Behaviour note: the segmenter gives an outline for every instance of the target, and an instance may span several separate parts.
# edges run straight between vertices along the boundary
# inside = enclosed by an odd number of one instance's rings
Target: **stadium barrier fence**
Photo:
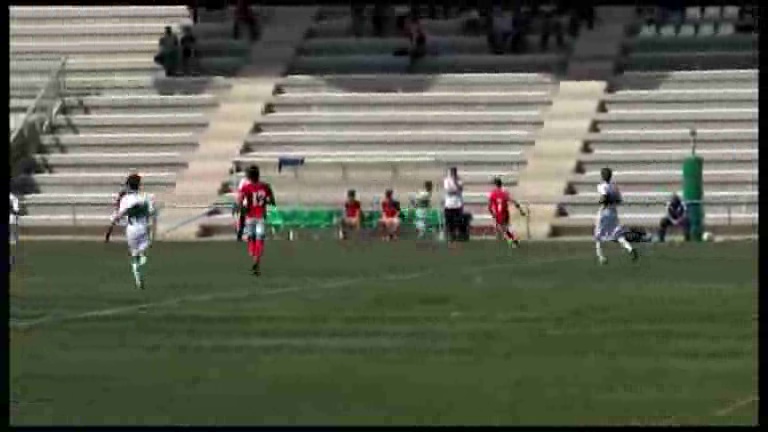
[[[339,208],[299,206],[268,207],[267,222],[273,234],[287,233],[291,236],[296,232],[302,230],[326,230],[338,227],[344,212]],[[157,204],[160,220],[164,209],[200,209],[200,214],[179,223],[174,229],[193,223],[204,223],[206,219],[214,217],[229,217],[233,227],[236,219],[232,201],[222,201],[209,206],[193,205]],[[730,203],[714,202],[705,200],[697,202],[706,206],[715,204],[726,209],[726,226],[734,226],[736,215],[747,214],[747,202]],[[537,216],[531,213],[531,205],[550,205],[554,208],[558,202],[519,201],[527,216],[519,220],[525,225],[517,224],[517,229],[525,231],[526,238],[530,238],[530,221]],[[425,221],[432,232],[442,232],[443,224],[443,213],[441,208],[431,208],[426,212]],[[376,209],[363,210],[363,227],[369,229],[375,228],[381,216],[381,211]],[[402,227],[415,227],[417,209],[409,207],[401,211]],[[80,225],[83,216],[82,207],[70,205],[73,225]],[[474,226],[489,225],[490,217],[485,215],[475,215],[474,220],[481,223]],[[636,202],[632,205],[657,206],[658,202]],[[93,225],[93,212],[88,212],[88,222],[81,225]],[[755,214],[753,224],[756,230],[758,219]],[[109,216],[105,215],[105,224]],[[664,215],[659,214],[659,219]]]

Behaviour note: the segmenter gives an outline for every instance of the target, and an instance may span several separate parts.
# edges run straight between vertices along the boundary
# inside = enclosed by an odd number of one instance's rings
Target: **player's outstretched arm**
[[[122,210],[123,211],[119,211],[112,217],[111,222],[106,232],[105,237],[105,242],[109,242],[111,238],[112,233],[117,222],[122,219],[125,215],[126,211]]]
[[[238,242],[242,241],[243,232],[244,232],[246,218],[249,206],[249,195],[245,194],[242,189],[238,192],[235,207],[239,210],[238,215],[238,224],[237,228],[236,239]]]
[[[514,200],[511,201],[521,216],[525,217],[526,215],[526,213],[521,205],[518,201]]]

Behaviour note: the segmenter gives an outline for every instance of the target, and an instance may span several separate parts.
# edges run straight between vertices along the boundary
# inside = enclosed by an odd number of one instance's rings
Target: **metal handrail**
[[[53,81],[58,78],[59,73],[65,68],[69,57],[58,57],[59,63],[50,75],[48,79],[38,92],[37,96],[27,109],[22,120],[10,136],[10,140],[11,146],[17,138],[24,125],[27,123],[34,113],[36,108],[39,104],[48,88]]]

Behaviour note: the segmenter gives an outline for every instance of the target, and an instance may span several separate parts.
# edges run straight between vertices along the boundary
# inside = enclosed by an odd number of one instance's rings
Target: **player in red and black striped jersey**
[[[355,190],[349,190],[347,193],[347,199],[344,204],[344,213],[341,221],[340,234],[340,239],[347,239],[349,231],[360,231],[362,220],[362,210],[360,201],[356,199],[356,194]]]
[[[384,240],[392,240],[396,239],[399,233],[400,221],[399,217],[400,215],[400,203],[393,198],[393,192],[390,188],[385,191],[385,197],[381,204],[382,216],[380,221],[380,225],[383,229],[385,233]]]

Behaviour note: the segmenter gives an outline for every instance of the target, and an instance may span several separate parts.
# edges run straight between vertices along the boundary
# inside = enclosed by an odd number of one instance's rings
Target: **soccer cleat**
[[[634,262],[638,261],[639,257],[639,255],[636,249],[632,249],[629,253],[630,253],[633,263]]]
[[[252,266],[252,274],[256,276],[260,276],[261,272],[260,271],[260,267],[259,262],[255,262]]]
[[[598,260],[598,261],[600,265],[604,265],[607,264],[607,258],[603,257],[599,257]]]

